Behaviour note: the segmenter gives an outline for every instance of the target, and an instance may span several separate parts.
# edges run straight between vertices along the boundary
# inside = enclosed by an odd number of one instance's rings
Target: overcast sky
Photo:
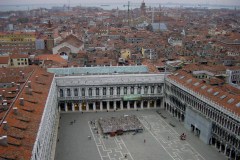
[[[211,4],[228,5],[240,5],[240,0],[144,0],[146,3],[147,6],[147,3],[187,3],[207,4]],[[7,4],[11,5],[18,4],[38,4],[55,3],[64,3],[68,4],[68,2],[69,0],[0,0],[0,5],[3,4]],[[101,0],[70,0],[70,3],[72,4],[77,3],[77,4],[96,3],[118,3],[126,3],[129,1],[133,3],[140,3],[143,1],[141,0]]]

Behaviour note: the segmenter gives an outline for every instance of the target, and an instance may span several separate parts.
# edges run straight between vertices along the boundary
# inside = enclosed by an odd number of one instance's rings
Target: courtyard
[[[133,160],[215,160],[213,159],[222,160],[228,159],[223,154],[218,152],[217,149],[212,146],[204,144],[201,140],[192,133],[184,128],[183,123],[178,121],[168,113],[165,111],[160,109],[157,114],[156,110],[144,110],[138,111],[134,110],[130,111],[105,112],[73,113],[67,113],[61,114],[59,125],[58,136],[55,158],[57,160],[126,160],[124,159]],[[136,115],[137,117],[144,127],[144,129],[142,133],[133,134],[132,132],[124,133],[123,135],[110,137],[111,136],[106,136],[97,131],[98,126],[91,124],[101,118],[106,118],[114,116],[122,116],[124,115]],[[184,132],[186,135],[186,140],[180,140],[179,136]]]

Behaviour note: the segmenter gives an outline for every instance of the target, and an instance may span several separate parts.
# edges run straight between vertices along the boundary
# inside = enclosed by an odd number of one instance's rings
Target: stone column
[[[114,101],[114,109],[115,111],[117,107],[116,106],[116,101]]]
[[[155,99],[154,104],[154,108],[158,107],[157,106],[157,101]]]
[[[75,111],[75,105],[76,104],[72,103],[72,111]]]
[[[117,94],[117,87],[115,87],[117,86],[113,87],[113,95],[116,96]]]
[[[124,95],[124,87],[122,85],[120,88],[120,95]]]
[[[224,155],[226,155],[227,148],[227,144],[226,143],[224,151]]]
[[[89,111],[89,104],[90,103],[86,102],[86,111]]]
[[[106,96],[108,96],[109,98],[110,94],[110,87],[106,87]]]
[[[107,110],[109,110],[110,109],[109,102],[108,100],[107,102]]]
[[[79,111],[82,111],[82,103],[80,101],[79,106]]]
[[[123,101],[120,101],[120,107],[122,111],[123,109]]]
[[[136,86],[134,86],[134,94],[137,94],[138,87]]]
[[[127,94],[130,94],[131,92],[130,88],[132,87],[128,86],[127,89]]]
[[[134,109],[137,109],[137,101],[134,101]]]
[[[231,158],[232,154],[232,150],[230,148],[229,158]],[[236,152],[235,155],[236,157]],[[225,153],[225,155],[226,155],[226,154]]]
[[[147,104],[147,108],[150,108],[150,101],[148,99]]]
[[[157,90],[158,86],[156,86],[158,85],[154,86],[154,94],[157,94]]]
[[[143,101],[141,101],[141,109],[143,109]]]
[[[148,86],[148,93],[150,96],[151,92],[151,86]]]
[[[103,96],[103,88],[101,87],[99,87],[99,96]]]
[[[130,107],[130,102],[128,100],[127,104],[127,108],[129,111]]]
[[[96,95],[96,88],[94,86],[92,89],[92,96],[95,97]]]
[[[96,111],[96,102],[93,102],[93,110]]]
[[[86,87],[85,90],[85,97],[89,97],[89,94],[88,89],[90,89]]]
[[[144,92],[144,86],[140,86],[141,88],[141,93],[143,96]]]
[[[104,110],[103,109],[103,103],[104,102],[100,101],[100,111]]]
[[[65,110],[67,113],[68,110],[67,103],[65,101]]]

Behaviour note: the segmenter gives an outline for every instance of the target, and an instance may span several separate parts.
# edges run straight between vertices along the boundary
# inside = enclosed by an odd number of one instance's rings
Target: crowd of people
[[[143,125],[141,123],[138,119],[137,116],[133,115],[126,115],[119,117],[101,118],[98,120],[99,124],[104,134],[109,133],[116,132],[120,130],[124,131],[134,131],[143,129]]]

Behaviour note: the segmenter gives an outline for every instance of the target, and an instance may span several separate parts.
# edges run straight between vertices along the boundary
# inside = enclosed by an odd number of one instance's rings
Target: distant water
[[[215,5],[206,5],[186,4],[180,4],[168,3],[164,4],[156,3],[151,3],[147,4],[146,2],[146,6],[149,7],[159,7],[161,4],[161,7],[178,8],[180,7],[185,8],[199,8],[218,9],[223,9],[221,8],[228,9],[236,9],[240,10],[240,6],[235,6]],[[36,9],[41,8],[51,9],[53,7],[61,7],[67,4],[20,4],[18,5],[0,5],[0,11],[4,12],[7,11],[20,11]],[[80,3],[82,4],[70,4],[70,7],[80,6],[85,7],[97,7],[102,8],[106,10],[116,9],[118,8],[121,10],[127,10],[127,2],[126,4],[122,3],[84,3],[86,4]],[[141,4],[142,3],[130,3],[130,9],[139,8]]]

